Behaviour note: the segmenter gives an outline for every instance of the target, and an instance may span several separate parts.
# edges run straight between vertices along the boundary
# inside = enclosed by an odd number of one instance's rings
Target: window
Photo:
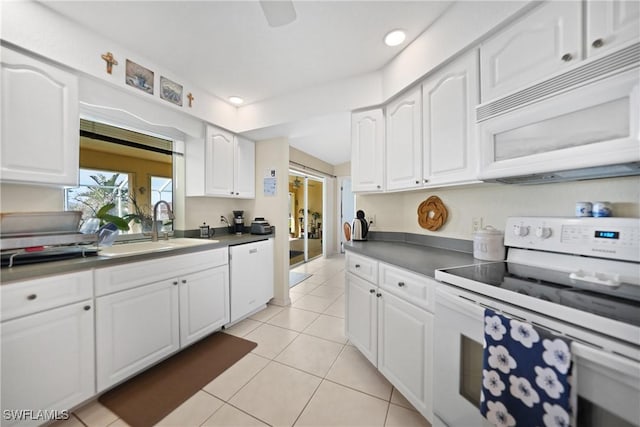
[[[90,224],[95,228],[96,223],[114,222],[120,229],[120,234],[133,235],[152,231],[153,205],[162,199],[173,206],[173,162],[172,141],[167,140],[99,123],[81,120],[80,133],[80,168],[79,187],[65,189],[65,210],[78,210],[83,212],[83,223]],[[161,231],[172,231],[173,225],[168,219],[167,206],[161,205],[158,211],[158,219],[163,221]],[[88,221],[93,218],[99,218],[99,221]]]

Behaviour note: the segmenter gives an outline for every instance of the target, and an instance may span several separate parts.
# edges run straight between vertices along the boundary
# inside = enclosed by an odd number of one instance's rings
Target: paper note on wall
[[[276,196],[276,187],[277,183],[276,174],[276,170],[271,168],[267,169],[263,182],[264,192],[264,196]]]

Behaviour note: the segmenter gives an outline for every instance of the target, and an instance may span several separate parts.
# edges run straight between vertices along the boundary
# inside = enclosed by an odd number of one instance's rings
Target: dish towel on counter
[[[484,334],[485,338],[482,374],[481,413],[493,425],[501,427],[541,426],[550,427],[571,427],[571,388],[570,384],[571,366],[570,342],[528,323],[506,317],[491,310],[485,308]]]

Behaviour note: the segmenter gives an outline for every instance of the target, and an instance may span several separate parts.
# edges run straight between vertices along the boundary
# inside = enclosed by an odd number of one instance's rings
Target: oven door
[[[443,285],[437,288],[434,335],[434,384],[433,389],[435,414],[446,426],[491,426],[479,412],[482,378],[484,308],[471,301],[447,292]]]
[[[482,379],[484,307],[500,311],[508,316],[521,318],[540,326],[550,322],[538,316],[446,285],[439,286],[436,292],[434,339],[434,413],[438,422],[450,427],[467,426],[490,426],[479,410]],[[582,427],[611,426],[621,427],[640,426],[640,409],[637,403],[640,399],[640,362],[622,356],[603,351],[574,340],[571,347],[574,357],[574,379],[577,383],[578,397],[578,411],[575,425]],[[554,323],[545,326],[572,335],[576,332],[573,327],[563,331],[563,324]]]

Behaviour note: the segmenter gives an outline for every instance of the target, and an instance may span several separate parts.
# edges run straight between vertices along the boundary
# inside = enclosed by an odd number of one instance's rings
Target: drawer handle
[[[566,62],[570,62],[573,58],[573,57],[570,53],[566,53],[561,57],[562,61]]]
[[[27,300],[35,300],[37,297],[37,295],[35,294],[31,294],[27,296]]]
[[[398,282],[398,286],[400,287],[404,287],[405,285],[405,283],[403,282]]]
[[[91,306],[87,305],[82,308],[86,311],[89,311],[91,308]]]
[[[375,289],[371,289],[368,291],[372,294],[376,292]]]
[[[602,47],[604,43],[603,39],[599,38],[595,40],[594,40],[591,47],[598,48]]]
[[[360,264],[355,264],[355,268],[360,268]]]

